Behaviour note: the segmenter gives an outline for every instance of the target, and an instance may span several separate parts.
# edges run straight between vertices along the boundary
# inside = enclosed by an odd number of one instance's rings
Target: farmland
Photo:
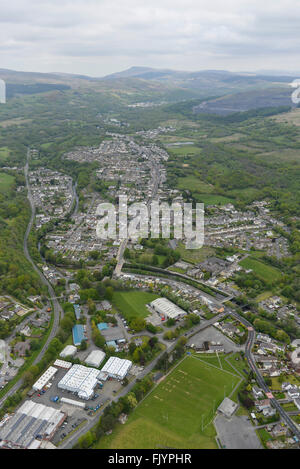
[[[212,421],[216,409],[224,398],[224,389],[227,396],[239,382],[241,378],[235,374],[225,370],[230,368],[223,358],[211,357],[203,360],[196,357],[188,356],[162,381],[158,385],[133,412],[125,425],[118,425],[112,434],[101,439],[97,444],[97,448],[112,448],[116,449],[127,448],[198,448],[212,449],[217,448],[215,437],[216,433]]]

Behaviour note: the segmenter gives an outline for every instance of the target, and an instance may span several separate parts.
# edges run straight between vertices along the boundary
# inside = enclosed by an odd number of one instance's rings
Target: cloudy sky
[[[94,76],[101,76],[133,66],[145,66],[171,68],[181,70],[225,69],[235,71],[253,71],[265,69],[292,71],[300,70],[300,0],[294,0],[19,0],[0,0],[0,68],[30,71],[79,73]]]

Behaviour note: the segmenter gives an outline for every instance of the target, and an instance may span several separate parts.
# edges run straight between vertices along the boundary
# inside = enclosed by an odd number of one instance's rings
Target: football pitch
[[[120,449],[137,449],[182,448],[189,449],[196,448],[209,449],[218,448],[215,439],[216,434],[213,421],[217,408],[225,397],[229,395],[241,379],[234,370],[228,371],[230,367],[225,361],[223,357],[200,358],[188,355],[137,407],[129,417],[125,425],[117,425],[111,435],[103,437],[95,447],[99,448]]]

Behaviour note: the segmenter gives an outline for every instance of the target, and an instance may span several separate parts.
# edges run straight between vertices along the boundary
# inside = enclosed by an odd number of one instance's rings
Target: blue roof
[[[72,332],[73,336],[73,342],[75,346],[79,346],[81,344],[82,340],[86,340],[85,336],[84,335],[84,329],[83,325],[80,324],[78,325],[73,326]]]
[[[100,322],[97,326],[100,331],[103,330],[109,329],[108,328],[108,324],[103,322],[101,324]]]

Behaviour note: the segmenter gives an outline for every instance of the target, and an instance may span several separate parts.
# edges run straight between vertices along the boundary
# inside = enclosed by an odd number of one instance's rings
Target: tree
[[[138,402],[137,401],[135,394],[132,392],[131,392],[127,395],[127,399],[129,404],[132,409],[136,407]]]
[[[83,351],[87,349],[87,341],[83,339],[81,342],[80,346],[80,350]]]

